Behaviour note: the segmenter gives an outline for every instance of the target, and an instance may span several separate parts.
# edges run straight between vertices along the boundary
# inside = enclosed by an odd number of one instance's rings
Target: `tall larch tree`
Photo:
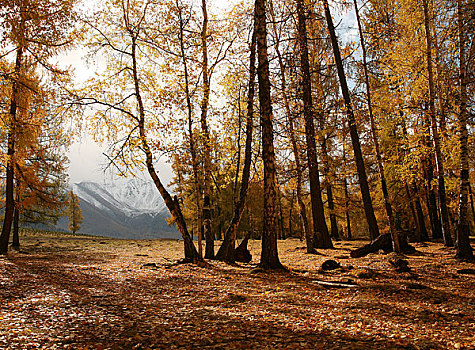
[[[301,237],[305,238],[306,242],[307,252],[310,253],[314,252],[312,231],[309,226],[306,204],[304,198],[304,164],[301,153],[301,148],[298,142],[299,136],[295,126],[298,123],[296,114],[291,105],[292,96],[291,95],[291,87],[288,86],[286,67],[283,55],[281,51],[281,35],[277,27],[277,21],[275,12],[273,2],[270,2],[270,9],[272,17],[272,26],[274,39],[275,43],[274,48],[277,56],[280,76],[280,92],[284,107],[288,131],[287,132],[291,147],[295,165],[296,189],[296,195],[302,232]]]
[[[206,241],[205,250],[205,258],[210,259],[214,258],[214,236],[211,227],[211,142],[208,119],[208,114],[210,94],[210,82],[208,62],[208,13],[206,0],[202,0],[202,12],[203,18],[201,35],[202,55],[202,63],[203,95],[201,105],[201,137],[203,145],[204,155],[204,174],[202,215],[203,221],[203,233]]]
[[[393,244],[393,248],[395,252],[399,253],[401,252],[400,248],[398,235],[396,231],[392,207],[390,200],[386,178],[379,142],[373,112],[373,108],[371,96],[371,91],[368,67],[366,46],[363,34],[363,32],[357,1],[354,0],[354,5],[360,39],[360,42],[362,54],[364,78],[366,91],[366,99],[370,123],[371,135],[376,157],[383,196],[383,198]]]
[[[256,37],[254,29],[253,31],[250,48],[249,73],[246,125],[245,155],[238,200],[234,205],[233,215],[230,223],[225,232],[223,242],[216,256],[217,259],[231,263],[235,263],[235,244],[237,237],[237,232],[245,207],[245,203],[249,186],[252,158],[252,150],[253,132],[255,84],[256,72]]]
[[[469,233],[468,212],[469,174],[468,147],[467,112],[467,102],[468,98],[467,91],[468,80],[466,56],[466,50],[467,36],[465,30],[467,23],[466,11],[464,11],[464,7],[469,5],[462,0],[457,0],[457,16],[459,60],[459,99],[460,99],[458,112],[460,152],[460,192],[458,208],[458,218],[456,236],[456,254],[459,259],[474,260],[473,251],[470,245]]]
[[[259,266],[265,269],[278,269],[282,268],[278,255],[277,238],[276,195],[276,173],[275,154],[273,142],[274,135],[272,119],[273,119],[272,110],[270,81],[269,76],[269,65],[267,47],[266,8],[266,0],[256,0],[254,18],[257,47],[258,67],[257,71],[259,90],[259,94],[260,117],[262,132],[262,158],[264,166],[264,209],[263,218],[262,241],[261,260]]]
[[[426,43],[426,59],[428,83],[429,99],[428,103],[429,105],[429,115],[432,134],[433,148],[434,146],[438,183],[438,196],[442,222],[444,242],[446,246],[453,246],[453,241],[451,235],[449,214],[447,206],[447,199],[445,185],[444,162],[441,149],[439,132],[437,122],[435,104],[435,90],[433,66],[432,51],[432,36],[430,24],[428,0],[423,0],[422,2],[424,15],[424,24]]]
[[[296,0],[298,20],[298,39],[300,51],[300,64],[302,72],[302,96],[304,108],[305,131],[306,137],[307,158],[309,170],[310,188],[310,192],[312,208],[313,226],[313,233],[312,248],[333,248],[325,218],[324,209],[321,190],[320,177],[318,166],[313,104],[312,97],[312,89],[307,41],[306,14],[306,9],[303,0]]]
[[[349,90],[347,82],[335,29],[328,2],[327,0],[322,0],[326,20],[331,41],[341,89],[345,105],[345,111],[347,118],[353,149],[362,199],[366,218],[368,225],[370,236],[372,240],[379,236],[379,231],[378,226],[374,212],[373,205],[369,188],[367,176],[358,132]]]
[[[2,14],[2,41],[5,45],[2,51],[7,49],[7,53],[1,55],[3,61],[9,58],[9,53],[13,54],[13,69],[2,74],[8,81],[11,87],[9,99],[8,120],[5,124],[7,129],[7,140],[5,195],[5,213],[0,242],[0,254],[6,254],[8,250],[8,243],[14,216],[15,205],[14,188],[15,168],[18,160],[16,152],[19,146],[16,139],[19,134],[19,121],[35,114],[30,112],[30,98],[39,91],[32,85],[29,76],[37,67],[42,69],[46,76],[50,75],[57,76],[65,73],[50,63],[50,59],[71,45],[74,33],[73,24],[75,15],[74,8],[74,1],[70,0],[51,1],[47,0],[9,0],[0,2],[0,10]]]

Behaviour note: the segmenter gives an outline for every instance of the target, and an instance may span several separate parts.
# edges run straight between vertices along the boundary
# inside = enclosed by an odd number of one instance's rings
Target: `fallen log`
[[[386,253],[392,252],[393,250],[391,235],[388,233],[386,234],[382,234],[370,243],[352,251],[351,250],[350,256],[353,258],[363,257],[371,253],[377,252],[381,249]],[[404,233],[398,232],[399,242],[402,253],[411,253],[415,252],[415,248],[408,243],[407,237]]]

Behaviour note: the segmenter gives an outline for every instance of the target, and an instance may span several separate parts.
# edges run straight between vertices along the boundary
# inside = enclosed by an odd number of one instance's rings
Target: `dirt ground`
[[[416,244],[417,253],[407,256],[411,272],[397,273],[388,261],[394,255],[372,254],[364,258],[353,259],[349,257],[350,250],[365,243],[361,241],[337,242],[334,250],[320,250],[318,255],[305,254],[304,243],[296,239],[279,241],[279,256],[290,272],[264,272],[255,268],[259,259],[260,241],[250,241],[253,262],[235,266],[213,261],[206,267],[171,264],[182,257],[182,243],[177,241],[144,240],[140,241],[30,233],[23,238],[21,250],[0,258],[0,349],[475,349],[475,287],[474,264],[459,262],[453,259],[454,251],[438,243]],[[330,258],[339,262],[343,268],[325,272],[321,271],[321,263]],[[343,286],[325,286],[321,281],[342,282]]]

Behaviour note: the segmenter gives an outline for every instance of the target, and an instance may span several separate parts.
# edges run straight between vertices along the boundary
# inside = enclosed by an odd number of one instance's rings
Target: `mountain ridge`
[[[152,182],[136,179],[132,179],[124,182],[120,181],[100,184],[92,181],[85,181],[72,184],[71,188],[80,200],[80,206],[84,219],[81,225],[80,233],[84,233],[118,238],[139,239],[149,239],[158,238],[179,239],[180,235],[174,226],[169,226],[166,221],[170,214],[157,190]],[[68,220],[65,216],[58,223],[57,228],[67,230]]]

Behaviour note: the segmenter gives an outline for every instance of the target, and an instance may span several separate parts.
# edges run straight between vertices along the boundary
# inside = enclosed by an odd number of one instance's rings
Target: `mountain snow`
[[[156,215],[167,210],[164,202],[155,186],[152,182],[139,179],[132,179],[125,181],[118,181],[100,184],[93,182],[83,182],[72,184],[72,191],[79,196],[83,200],[94,206],[111,214],[121,212],[127,216],[132,217],[144,214]]]

